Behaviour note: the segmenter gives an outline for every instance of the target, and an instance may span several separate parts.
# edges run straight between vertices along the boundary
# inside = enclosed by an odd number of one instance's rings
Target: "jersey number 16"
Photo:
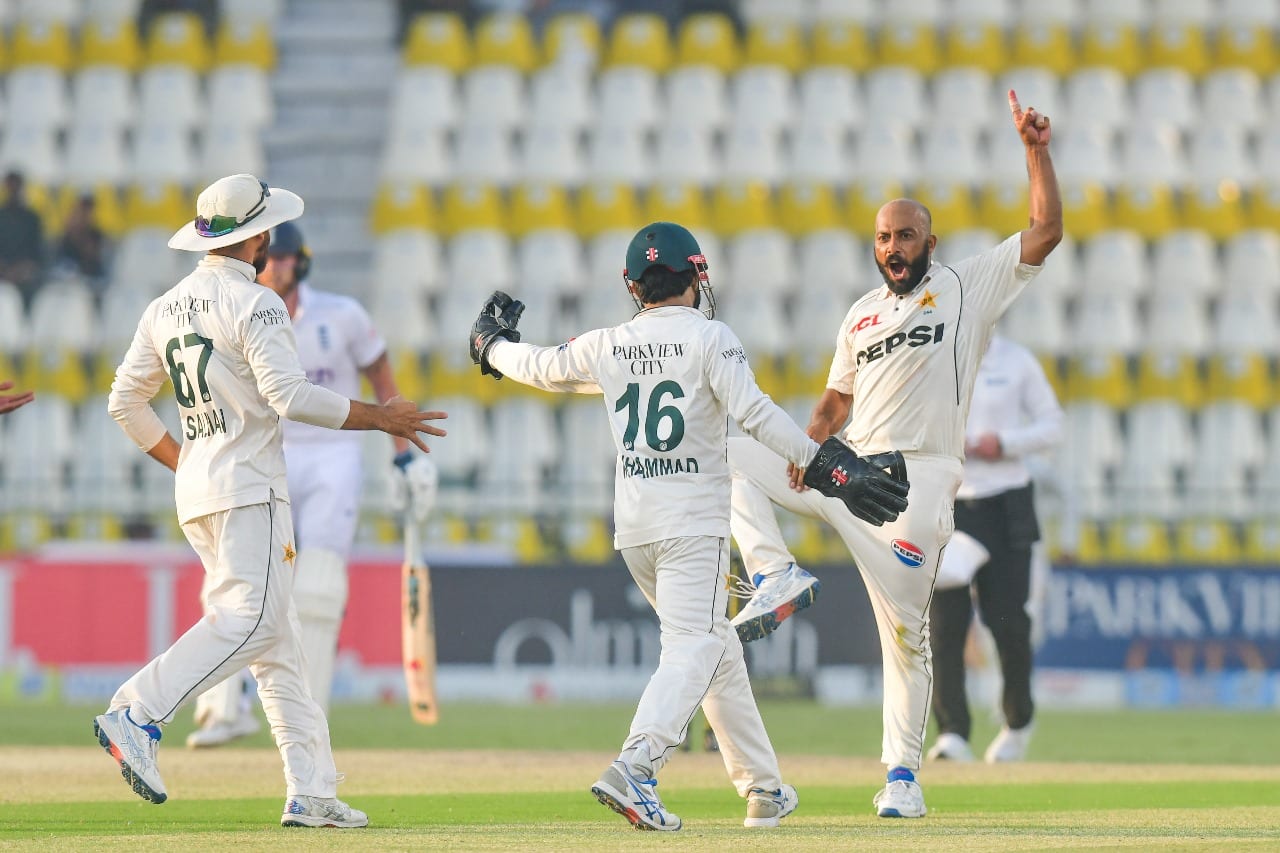
[[[674,405],[662,406],[662,398],[667,395],[677,399],[685,397],[684,389],[676,381],[664,380],[656,385],[651,391],[645,412],[645,439],[649,447],[656,451],[671,451],[679,445],[684,435],[685,425],[682,412]],[[624,449],[634,449],[634,443],[639,431],[640,399],[640,383],[629,383],[625,392],[615,403],[615,412],[627,411],[628,421],[623,437]],[[664,439],[659,437],[660,425],[665,420],[671,421],[668,436]]]

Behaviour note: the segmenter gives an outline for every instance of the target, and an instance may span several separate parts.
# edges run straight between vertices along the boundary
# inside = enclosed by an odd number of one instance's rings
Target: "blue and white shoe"
[[[782,571],[772,575],[756,574],[749,584],[740,580],[730,591],[734,596],[750,599],[731,622],[743,643],[760,639],[776,630],[781,623],[798,611],[809,607],[815,600],[820,589],[820,580],[792,562]]]
[[[142,726],[134,722],[125,708],[97,716],[94,722],[94,731],[100,744],[118,763],[123,778],[142,799],[157,804],[164,803],[168,797],[158,770],[157,751],[161,736],[160,728],[153,724]]]
[[[623,762],[615,760],[590,789],[599,802],[624,817],[638,830],[675,831],[681,829],[682,823],[678,816],[666,810],[656,790],[657,779],[635,776]]]
[[[896,767],[889,771],[886,787],[877,794],[873,800],[878,816],[889,818],[921,818],[927,813],[921,788],[910,771],[903,767]]]
[[[362,811],[353,808],[337,798],[324,798],[300,795],[294,795],[287,800],[281,819],[281,825],[285,827],[364,828],[368,826],[368,815]]]
[[[747,815],[743,826],[749,828],[768,828],[777,827],[782,819],[794,812],[798,805],[798,793],[793,786],[785,784],[775,791],[753,788],[748,794]]]

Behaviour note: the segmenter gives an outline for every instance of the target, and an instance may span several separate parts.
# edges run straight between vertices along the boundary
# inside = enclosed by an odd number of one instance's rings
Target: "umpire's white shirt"
[[[615,480],[615,547],[621,549],[684,536],[728,537],[731,481],[727,458],[727,417],[732,416],[744,431],[795,464],[807,466],[819,448],[757,385],[741,343],[725,323],[707,319],[697,308],[666,306],[643,310],[630,321],[612,328],[591,331],[555,348],[499,341],[490,352],[489,363],[512,379],[547,390],[602,393],[618,453]]]
[[[271,495],[288,500],[280,418],[285,417],[337,429],[349,416],[350,399],[309,383],[299,362],[292,326],[284,304],[272,290],[256,283],[254,266],[225,256],[206,255],[196,270],[148,306],[113,383],[108,408],[139,448],[150,451],[163,437],[167,430],[149,404],[167,377],[173,383],[181,417],[181,445],[175,488],[178,517],[183,523],[207,514],[268,501]]]
[[[933,263],[921,283],[911,293],[898,297],[886,285],[869,293],[855,303],[842,322],[826,387],[852,396],[852,419],[844,434],[846,442],[861,455],[895,450],[947,456],[962,462],[964,433],[972,387],[995,323],[1024,286],[1043,268],[1020,263],[1021,235],[1016,233],[994,248],[951,265]]]
[[[386,350],[385,341],[378,333],[369,315],[357,301],[347,296],[313,289],[304,283],[298,286],[298,298],[292,321],[299,359],[309,381],[350,399],[359,399],[361,395],[361,371],[373,364]],[[360,443],[360,435],[352,431],[337,431],[306,423],[286,420],[283,424],[285,442],[289,445],[311,443]]]
[[[1061,439],[1063,412],[1040,364],[1029,350],[997,334],[993,339],[980,364],[967,426],[967,440],[972,441],[987,433],[996,433],[1001,444],[1002,458],[992,461],[975,458],[966,459],[963,480],[956,497],[967,499],[985,498],[1028,485],[1032,479],[1024,459],[1026,455],[1051,448]]]

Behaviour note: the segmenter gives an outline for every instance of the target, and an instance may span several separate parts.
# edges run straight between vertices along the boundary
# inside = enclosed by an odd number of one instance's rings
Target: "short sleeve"
[[[1043,265],[1035,266],[1021,263],[1021,233],[1016,233],[992,249],[949,265],[958,278],[964,291],[966,304],[974,306],[990,324],[996,322],[1029,281],[1043,269]]]
[[[356,365],[363,370],[371,365],[387,351],[386,342],[378,332],[368,312],[356,300],[350,300],[345,304],[344,321],[349,353]]]
[[[840,326],[835,344],[835,349],[826,387],[846,395],[853,395],[856,370],[856,362],[850,341],[849,329],[857,306],[856,303],[849,311]]]

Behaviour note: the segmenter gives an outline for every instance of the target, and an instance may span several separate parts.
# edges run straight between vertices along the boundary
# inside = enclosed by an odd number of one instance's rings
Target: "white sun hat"
[[[168,242],[170,248],[186,251],[203,252],[235,244],[301,216],[304,210],[304,202],[297,194],[281,188],[271,187],[252,174],[236,174],[219,179],[201,192],[196,201],[196,218],[175,232]]]

